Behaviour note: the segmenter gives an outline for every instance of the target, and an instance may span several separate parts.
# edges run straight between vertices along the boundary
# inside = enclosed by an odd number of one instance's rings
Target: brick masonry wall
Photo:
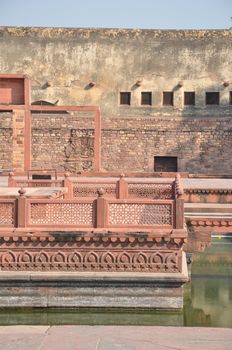
[[[231,148],[232,146],[232,118],[208,119],[171,119],[133,118],[121,120],[119,119],[104,119],[103,125],[102,150],[102,165],[105,170],[136,171],[153,171],[154,167],[154,156],[178,156],[178,170],[194,173],[201,173],[230,174],[232,166]]]
[[[55,168],[61,171],[67,170],[72,171],[78,171],[82,170],[82,165],[86,166],[86,159],[88,155],[82,150],[90,147],[86,147],[84,142],[94,140],[94,120],[90,113],[82,113],[81,114],[77,113],[57,114],[33,114],[32,119],[32,168]],[[91,170],[92,166],[90,165],[87,170]],[[76,132],[72,132],[73,128]]]
[[[12,169],[13,166],[12,161],[12,133],[13,135],[12,126],[12,114],[10,113],[1,113],[0,116],[0,169]]]
[[[232,166],[231,150],[232,146],[232,118],[227,117],[213,118],[184,118],[160,119],[148,117],[114,118],[103,117],[102,122],[102,169],[108,171],[154,171],[154,156],[178,156],[178,170],[194,173],[201,173],[230,174]],[[32,128],[32,151],[33,167],[57,167],[62,170],[67,166],[65,149],[70,142],[71,129],[79,129],[88,130],[93,124],[90,118],[78,118],[74,115],[58,115],[42,115],[33,117]],[[79,150],[72,157],[77,157]]]

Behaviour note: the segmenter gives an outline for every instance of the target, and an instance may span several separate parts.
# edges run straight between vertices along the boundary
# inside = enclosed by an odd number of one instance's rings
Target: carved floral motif
[[[84,171],[88,171],[92,170],[94,153],[94,130],[90,129],[71,129],[70,134],[69,142],[64,151],[65,155],[65,163],[64,167],[66,171],[75,172]]]
[[[95,271],[141,272],[181,272],[181,251],[171,251],[147,250],[138,251],[138,250],[90,250],[77,250],[73,249],[68,251],[56,250],[51,251],[39,250],[33,250],[15,251],[9,250],[0,252],[1,270],[33,270],[39,271],[48,270],[56,270]]]

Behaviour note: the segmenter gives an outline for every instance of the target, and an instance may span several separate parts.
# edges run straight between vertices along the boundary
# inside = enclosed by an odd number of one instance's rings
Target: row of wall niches
[[[220,92],[217,92],[213,91],[215,92],[205,92],[205,104],[208,105],[220,105]],[[174,92],[172,91],[163,91],[162,94],[162,105],[165,106],[174,106]],[[140,105],[145,106],[152,106],[153,102],[152,92],[146,91],[142,92],[141,93]],[[193,91],[186,91],[183,95],[183,102],[184,106],[194,106],[195,104],[195,92]],[[120,105],[131,105],[131,92],[120,92]],[[228,104],[232,106],[232,91],[229,91],[228,100]]]

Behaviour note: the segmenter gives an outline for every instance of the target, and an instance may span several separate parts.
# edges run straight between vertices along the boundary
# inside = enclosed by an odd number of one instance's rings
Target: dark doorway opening
[[[51,180],[51,175],[47,175],[33,174],[32,176],[32,180]]]
[[[155,156],[154,159],[154,171],[157,172],[177,172],[177,157],[169,156]]]

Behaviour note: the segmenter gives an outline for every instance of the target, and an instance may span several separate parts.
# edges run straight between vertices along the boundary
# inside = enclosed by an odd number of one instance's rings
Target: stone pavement
[[[232,329],[224,328],[195,328],[179,327],[123,326],[28,326],[9,326],[5,327],[0,327],[0,350],[172,350],[232,350]]]

